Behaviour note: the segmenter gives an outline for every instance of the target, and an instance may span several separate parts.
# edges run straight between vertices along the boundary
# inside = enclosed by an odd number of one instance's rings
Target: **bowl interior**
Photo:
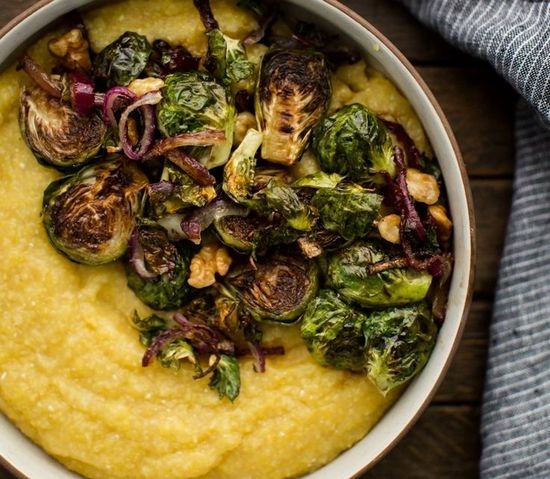
[[[446,319],[439,334],[435,348],[428,363],[422,372],[408,387],[399,399],[365,438],[324,467],[306,476],[311,479],[329,479],[353,477],[373,464],[389,450],[410,427],[428,403],[441,381],[455,351],[461,335],[470,301],[473,278],[474,241],[471,197],[463,163],[456,143],[441,109],[423,81],[399,51],[381,34],[364,20],[334,0],[284,0],[286,10],[294,16],[312,21],[352,42],[361,48],[369,63],[386,74],[409,100],[419,116],[438,159],[444,176],[454,227],[454,250],[455,260]],[[46,479],[75,479],[79,476],[67,470],[24,437],[4,416],[0,415],[0,455],[7,466],[22,477]],[[17,52],[37,34],[61,16],[73,9],[97,3],[92,0],[56,0],[42,3],[41,8],[19,18],[0,39],[0,68],[13,60],[13,52]]]

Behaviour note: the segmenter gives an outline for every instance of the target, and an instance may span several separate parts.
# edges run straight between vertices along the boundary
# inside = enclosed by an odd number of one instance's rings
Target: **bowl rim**
[[[423,414],[435,395],[446,375],[459,347],[467,320],[473,296],[476,259],[476,230],[473,199],[466,167],[457,141],[446,115],[432,91],[420,74],[404,54],[396,47],[392,41],[365,18],[338,0],[317,0],[338,10],[377,39],[407,72],[418,86],[435,113],[444,131],[455,158],[466,206],[465,221],[469,228],[469,244],[465,245],[469,254],[469,264],[464,265],[467,272],[467,283],[462,286],[466,292],[460,307],[462,312],[457,325],[456,332],[437,376],[408,420],[399,430],[371,460],[361,468],[353,473],[352,477],[357,478],[371,468],[392,450],[395,446],[409,431]],[[76,8],[84,8],[94,3],[101,4],[100,0],[39,0],[20,13],[0,29],[0,43],[12,42],[14,47],[19,47],[22,43],[17,41],[17,32],[26,28],[30,30],[24,35],[24,41],[28,41],[41,30],[52,25],[60,15],[51,13],[44,18],[40,18],[40,14],[47,6],[54,10],[57,5],[61,13],[67,13]],[[16,477],[23,479],[31,479],[7,459],[0,450],[0,464]],[[313,478],[327,466],[310,473],[305,477]],[[9,55],[0,62],[0,70],[5,68]],[[394,408],[401,398],[399,398],[384,414],[385,417]],[[286,0],[294,4],[300,4],[299,0]],[[365,55],[369,55],[364,48]],[[70,473],[75,473],[66,469]],[[76,2],[77,6],[72,5]]]

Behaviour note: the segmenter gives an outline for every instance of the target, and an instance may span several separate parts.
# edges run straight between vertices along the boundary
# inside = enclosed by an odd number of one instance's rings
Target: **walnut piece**
[[[391,243],[396,244],[400,244],[400,222],[401,224],[400,216],[396,214],[389,214],[379,219],[377,226],[380,234],[383,239]]]
[[[421,202],[430,205],[434,204],[439,200],[440,190],[437,181],[434,176],[420,171],[414,168],[408,168],[406,174],[406,181],[409,192],[415,201]]]
[[[224,276],[228,271],[232,261],[231,257],[225,247],[215,244],[209,244],[202,247],[200,251],[192,257],[190,268],[190,276],[188,280],[188,284],[193,287],[198,289],[207,287],[213,285],[216,280],[216,274]]]
[[[71,71],[87,72],[91,70],[92,65],[89,53],[89,44],[80,29],[74,28],[61,36],[52,40],[47,44],[51,54],[60,59],[62,64]]]

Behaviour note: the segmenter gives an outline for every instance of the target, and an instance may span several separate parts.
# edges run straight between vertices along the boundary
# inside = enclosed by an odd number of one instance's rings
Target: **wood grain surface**
[[[445,43],[439,36],[421,25],[396,0],[348,0],[343,2],[369,21],[391,40],[415,66],[431,88],[448,118],[458,140],[471,182],[476,210],[478,257],[474,299],[464,336],[452,366],[433,401],[412,429],[396,447],[360,479],[475,479],[479,476],[478,467],[480,453],[479,416],[483,388],[488,328],[490,320],[498,267],[510,205],[514,164],[513,131],[513,117],[516,95],[486,64],[474,60]],[[0,0],[0,26],[5,24],[23,10],[33,4],[32,0]],[[0,479],[13,479],[8,472],[0,468]]]

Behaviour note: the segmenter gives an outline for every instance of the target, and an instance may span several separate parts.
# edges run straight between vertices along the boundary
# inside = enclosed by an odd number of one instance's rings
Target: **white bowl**
[[[308,479],[336,479],[356,476],[368,469],[390,450],[409,429],[429,403],[441,382],[457,348],[466,319],[472,292],[475,248],[472,201],[466,173],[458,147],[445,116],[424,81],[395,46],[369,23],[346,7],[334,0],[283,0],[290,11],[297,16],[317,23],[352,41],[361,48],[369,63],[386,74],[410,101],[422,122],[442,169],[454,225],[454,268],[450,289],[447,315],[439,334],[435,348],[426,366],[419,376],[412,381],[403,394],[366,437],[325,466],[307,476]],[[18,476],[34,479],[79,479],[78,475],[67,470],[19,432],[4,416],[0,415],[0,461]],[[18,51],[38,33],[64,14],[74,9],[92,4],[95,0],[52,0],[38,2],[35,6],[17,18],[0,32],[0,69],[13,59],[14,52]]]

